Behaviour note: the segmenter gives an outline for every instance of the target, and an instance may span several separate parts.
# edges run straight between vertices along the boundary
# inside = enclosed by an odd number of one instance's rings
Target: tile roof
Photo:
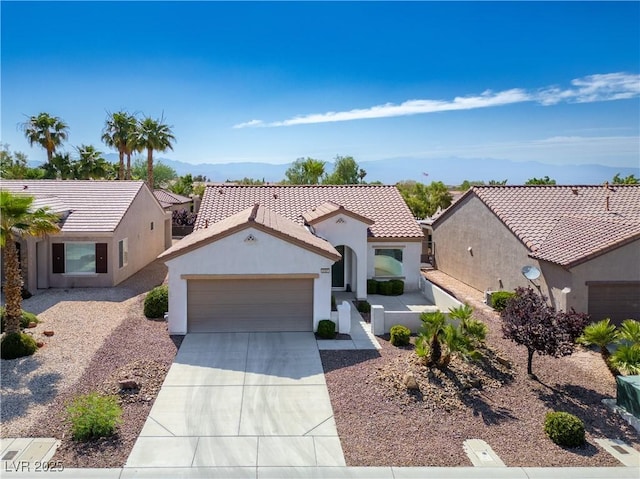
[[[303,226],[284,217],[261,205],[256,204],[209,226],[195,231],[181,240],[165,251],[158,257],[166,260],[176,257],[241,230],[251,227],[270,233],[292,243],[313,251],[336,261],[340,259],[340,255],[330,243],[314,235]]]
[[[568,186],[534,185],[528,186],[487,186],[473,187],[467,194],[475,194],[530,250],[533,257],[566,266],[572,266],[640,237],[640,185],[588,185]]]
[[[190,203],[193,199],[165,190],[159,189],[155,189],[153,193],[156,198],[159,201],[163,208],[166,208],[175,205]]]
[[[347,209],[340,205],[332,201],[328,201],[302,214],[303,218],[307,224],[312,225],[322,220],[341,213],[355,218],[366,224],[371,225],[375,223],[373,221]]]
[[[328,202],[332,202],[362,217],[370,219],[373,223],[369,229],[371,238],[411,238],[422,239],[423,233],[395,186],[371,185],[314,185],[310,186],[276,185],[259,186],[211,185],[206,187],[195,228],[204,228],[206,224],[214,223],[256,204],[263,205],[282,216],[300,224],[304,224],[303,214],[308,213]],[[326,204],[323,208],[332,208]]]
[[[0,189],[31,195],[35,197],[35,203],[39,206],[48,206],[55,212],[71,211],[62,226],[61,232],[68,233],[111,232],[115,230],[138,193],[144,186],[143,181],[44,180],[4,180],[0,181]]]

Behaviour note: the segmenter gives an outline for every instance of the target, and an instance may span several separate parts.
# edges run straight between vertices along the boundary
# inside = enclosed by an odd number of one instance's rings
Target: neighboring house
[[[177,194],[167,190],[159,189],[155,189],[153,193],[164,209],[171,212],[185,210],[190,212],[194,211],[194,201],[192,198]]]
[[[164,210],[143,181],[39,180],[1,180],[0,185],[2,189],[35,197],[34,207],[46,206],[61,216],[60,233],[39,238],[28,238],[20,244],[21,265],[25,279],[25,287],[32,292],[39,288],[110,287],[118,284],[151,262],[163,251],[171,245],[171,215]]]
[[[436,268],[479,290],[510,290],[531,284],[522,274],[522,267],[534,266],[541,271],[540,277],[533,281],[556,309],[589,312],[593,321],[608,317],[617,323],[627,318],[640,319],[640,185],[606,185],[602,186],[488,186],[474,187],[432,223]]]
[[[194,232],[161,255],[169,269],[169,331],[173,334],[210,331],[315,330],[320,320],[330,318],[331,290],[352,290],[360,300],[367,297],[367,279],[404,279],[406,290],[416,290],[419,284],[422,232],[396,188],[392,186],[349,185],[345,186],[247,186],[217,185],[206,187]]]

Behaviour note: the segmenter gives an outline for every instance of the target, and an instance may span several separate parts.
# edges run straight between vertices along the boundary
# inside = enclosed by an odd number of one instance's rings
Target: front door
[[[344,257],[345,249],[344,245],[339,245],[334,248],[342,255],[341,259],[333,264],[332,269],[332,288],[344,288],[345,284],[345,272]]]

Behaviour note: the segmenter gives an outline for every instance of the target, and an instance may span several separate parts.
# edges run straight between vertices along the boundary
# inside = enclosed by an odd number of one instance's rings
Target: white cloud
[[[238,128],[255,127],[264,126],[264,122],[262,120],[258,120],[254,119],[247,122],[242,123],[234,125],[233,128]]]
[[[520,88],[516,88],[495,93],[488,90],[479,95],[460,96],[450,100],[416,99],[397,104],[388,103],[367,108],[302,115],[280,121],[268,122],[253,120],[235,125],[234,128],[258,127],[276,127],[382,118],[405,116],[447,111],[468,110],[528,102],[537,102],[545,106],[555,105],[562,102],[581,103],[630,99],[640,95],[640,74],[616,73],[591,75],[571,81],[572,87],[564,89],[556,86],[542,88],[535,92],[529,92]]]

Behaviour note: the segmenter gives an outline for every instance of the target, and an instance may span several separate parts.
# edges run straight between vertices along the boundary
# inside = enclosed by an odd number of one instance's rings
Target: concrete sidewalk
[[[185,479],[370,479],[637,479],[639,474],[638,469],[630,467],[600,468],[546,468],[524,467],[477,468],[469,467],[448,468],[438,467],[236,467],[222,467],[210,468],[147,468],[141,469],[129,468],[107,469],[67,469],[61,472],[38,472],[34,471],[14,472],[3,471],[2,477],[13,477],[23,479],[55,478],[64,479],[154,479],[158,478]]]
[[[211,467],[238,468],[275,467],[344,466],[345,462],[337,432],[314,333],[211,333],[213,334],[187,334],[165,380],[147,420],[124,468],[194,468]]]

